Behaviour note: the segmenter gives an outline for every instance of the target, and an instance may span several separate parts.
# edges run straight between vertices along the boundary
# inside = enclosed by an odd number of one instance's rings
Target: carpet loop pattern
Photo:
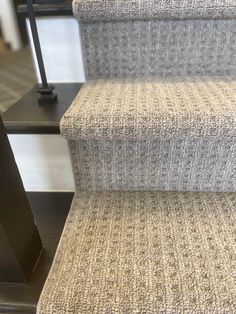
[[[73,0],[74,15],[80,20],[87,81],[60,122],[61,133],[68,140],[76,185],[76,191],[52,267],[39,300],[38,314],[185,314],[236,314],[236,90],[236,5],[234,0],[182,0],[178,1],[132,0]]]

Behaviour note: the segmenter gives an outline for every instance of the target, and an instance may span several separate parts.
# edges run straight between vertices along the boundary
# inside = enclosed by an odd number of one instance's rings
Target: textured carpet
[[[119,140],[130,139],[128,140],[139,139],[184,137],[188,136],[195,137],[222,137],[236,137],[236,77],[213,76],[183,77],[175,77],[171,76],[145,79],[116,79],[90,81],[82,87],[76,98],[63,117],[61,123],[61,133],[67,138],[72,140],[81,139],[87,140],[92,139],[102,140],[106,139]]]
[[[236,93],[235,89],[236,61],[236,4],[234,0],[73,0],[74,15],[80,20],[83,52],[87,81],[61,121],[61,131],[68,141],[71,154],[76,185],[76,193],[54,261],[40,298],[37,310],[39,314],[228,314],[236,313],[236,194],[223,192],[236,192]]]
[[[133,192],[77,192],[73,202],[51,271],[44,288],[38,308],[38,314],[67,313],[85,314],[138,313],[205,314],[236,313],[236,194],[211,193]]]
[[[125,21],[109,23],[86,23],[81,25],[85,50],[84,57],[87,79],[92,79],[122,77],[135,77],[161,75],[205,75],[207,74],[226,75],[235,73],[236,63],[235,45],[236,39],[236,19],[213,20],[200,19],[196,20],[170,20]]]
[[[236,191],[236,80],[231,77],[169,77],[145,80],[138,79],[114,80],[101,80],[90,82],[84,85],[70,108],[65,114],[61,122],[61,132],[68,139],[71,152],[77,189],[82,190],[145,190],[190,191]]]
[[[18,100],[36,84],[36,79],[35,72],[31,55],[30,49],[27,47],[18,52],[12,52],[8,50],[2,49],[0,51],[0,112],[3,112]]]
[[[152,0],[134,0],[130,1],[122,0],[89,0],[74,0],[73,7],[74,14],[81,22],[106,22],[126,20],[139,20],[164,19],[162,20],[177,19],[215,19],[234,18],[236,15],[236,4],[235,0],[158,0],[160,1]]]
[[[166,1],[148,0],[135,0],[131,1],[117,0],[74,0],[73,5],[74,13],[81,23],[84,48],[84,57],[87,79],[92,79],[122,77],[136,77],[159,75],[198,75],[215,74],[219,75],[235,74],[236,62],[235,44],[236,40],[236,0],[170,0]]]

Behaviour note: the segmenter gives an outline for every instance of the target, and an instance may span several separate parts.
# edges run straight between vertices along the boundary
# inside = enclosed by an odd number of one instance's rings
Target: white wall
[[[10,44],[12,50],[18,50],[22,47],[22,43],[19,30],[14,7],[12,0],[0,0],[0,23],[3,35],[4,42]]]
[[[23,182],[26,191],[74,191],[74,182],[67,142],[61,135],[33,135],[23,134],[21,135],[8,135],[10,142]]]
[[[47,77],[49,82],[84,82],[85,80],[84,68],[82,55],[81,44],[80,29],[78,21],[73,17],[65,17],[36,17],[37,25],[41,46],[45,66]],[[38,81],[41,81],[37,64],[32,38],[29,21],[27,18],[27,27],[33,54],[36,70]]]

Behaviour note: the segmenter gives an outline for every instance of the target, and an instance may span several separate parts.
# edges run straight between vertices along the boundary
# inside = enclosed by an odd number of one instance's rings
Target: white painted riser
[[[61,135],[29,135],[23,134],[21,135],[9,135],[9,138],[13,151],[26,191],[74,191],[74,182],[67,142]]]
[[[80,26],[77,20],[73,17],[59,16],[61,17],[36,17],[37,25],[41,46],[47,77],[49,82],[67,82],[65,83],[74,82],[85,82],[85,77],[82,53],[81,44]],[[26,23],[33,55],[33,56],[38,82],[41,82],[39,71],[38,67],[28,18],[26,19]]]
[[[23,135],[9,135],[10,141],[13,151],[26,191],[74,191],[74,182],[69,153],[66,140],[59,135]],[[49,82],[69,83],[72,82],[84,82],[85,78],[84,69],[81,46],[80,29],[78,21],[74,17],[59,16],[61,17],[37,17],[37,24],[47,76]],[[38,82],[41,82],[38,68],[28,19],[26,19],[26,23],[33,55]]]

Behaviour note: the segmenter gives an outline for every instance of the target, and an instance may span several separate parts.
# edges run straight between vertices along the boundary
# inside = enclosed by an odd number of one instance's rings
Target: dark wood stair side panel
[[[1,281],[5,282],[10,281],[23,282],[25,281],[25,277],[24,273],[18,266],[18,262],[16,258],[13,249],[12,251],[11,243],[9,242],[4,230],[0,224],[0,275]],[[14,268],[14,272],[12,271]]]
[[[0,116],[0,177],[0,219],[1,245],[0,249],[1,253],[0,270],[0,281],[13,282],[25,282],[29,279],[38,260],[42,249],[42,244],[34,219],[28,199],[17,167],[3,123]],[[4,256],[4,250],[6,254]]]
[[[72,192],[26,192],[36,221],[43,244],[43,248],[42,255],[30,279],[27,284],[10,284],[0,283],[0,313],[15,314],[13,313],[21,314],[36,313],[36,309],[39,297],[51,266],[56,250],[72,200],[74,193]]]
[[[79,91],[83,85],[82,83],[53,83],[55,90],[54,90],[58,97],[55,103],[50,103],[43,105],[39,105],[38,100],[39,97],[37,91],[38,85],[35,85],[33,89],[26,94],[15,104],[8,109],[2,116],[5,128],[8,134],[60,134],[59,124],[62,117],[73,101],[79,92]]]

